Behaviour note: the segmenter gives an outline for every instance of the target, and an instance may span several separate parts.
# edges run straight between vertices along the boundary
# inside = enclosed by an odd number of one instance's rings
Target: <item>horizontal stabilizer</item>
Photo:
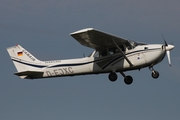
[[[23,78],[28,78],[33,79],[36,75],[36,77],[39,76],[43,76],[43,73],[45,72],[37,71],[21,71],[23,72],[18,72],[14,73],[14,75],[21,76],[27,76]]]

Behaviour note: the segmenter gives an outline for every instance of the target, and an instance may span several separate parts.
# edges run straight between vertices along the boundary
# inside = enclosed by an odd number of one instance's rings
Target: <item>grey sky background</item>
[[[99,0],[90,0],[88,1],[80,0],[0,0],[0,53],[1,57],[0,70],[1,77],[0,92],[0,119],[5,120],[55,120],[59,119],[64,120],[135,120],[143,119],[150,120],[180,120],[180,74],[179,70],[180,66],[179,62],[180,60],[179,52],[180,38],[180,0],[135,0],[113,0],[109,1]],[[82,46],[68,34],[72,32],[88,27],[92,27],[118,36],[146,43],[163,43],[162,34],[165,36],[167,42],[175,44],[175,48],[171,53],[172,67],[168,66],[167,57],[159,64],[153,67],[160,72],[160,76],[156,81],[151,77],[151,73],[148,68],[143,69],[140,71],[134,71],[126,72],[127,75],[133,76],[134,80],[133,84],[129,86],[125,85],[122,76],[118,73],[119,79],[113,83],[108,80],[108,74],[56,78],[36,80],[23,80],[13,75],[16,70],[5,48],[18,44],[21,45],[39,59],[43,60],[60,59],[83,57],[83,54],[88,55],[94,50]]]

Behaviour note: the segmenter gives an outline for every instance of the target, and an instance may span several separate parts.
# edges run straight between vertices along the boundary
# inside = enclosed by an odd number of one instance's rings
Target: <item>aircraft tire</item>
[[[132,84],[133,80],[134,79],[130,76],[126,76],[124,79],[124,82],[128,85]]]
[[[108,77],[111,82],[112,82],[116,81],[118,76],[117,75],[115,72],[111,72]]]
[[[159,76],[159,72],[157,71],[153,71],[152,74],[151,74],[154,79],[157,79]]]

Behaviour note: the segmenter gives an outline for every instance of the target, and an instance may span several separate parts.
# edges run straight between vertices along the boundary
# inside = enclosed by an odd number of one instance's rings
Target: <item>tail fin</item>
[[[18,73],[22,73],[23,71],[23,73],[27,71],[40,71],[40,68],[45,67],[39,63],[41,63],[41,61],[36,58],[30,53],[21,46],[19,45],[18,45],[11,47],[7,48],[7,50],[17,70],[19,72],[14,74],[18,75]]]

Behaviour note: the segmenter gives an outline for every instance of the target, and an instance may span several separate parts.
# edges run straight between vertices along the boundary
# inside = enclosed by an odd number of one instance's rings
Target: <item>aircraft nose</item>
[[[166,45],[166,50],[170,51],[171,50],[174,48],[174,45],[168,45],[167,47]]]

